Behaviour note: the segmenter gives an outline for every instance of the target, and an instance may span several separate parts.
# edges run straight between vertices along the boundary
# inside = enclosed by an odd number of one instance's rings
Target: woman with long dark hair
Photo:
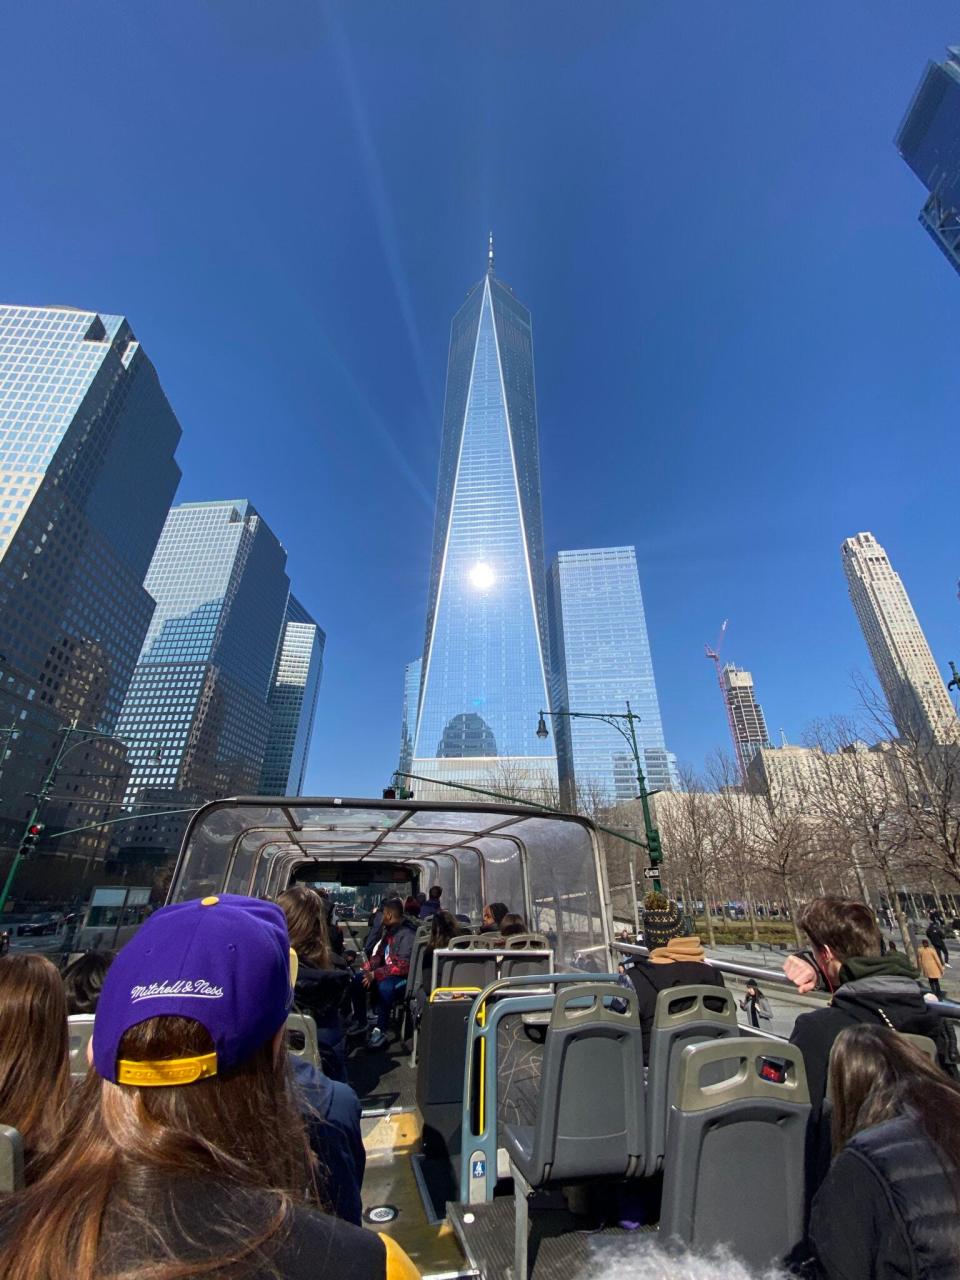
[[[32,1186],[0,1204],[0,1274],[7,1280],[176,1280],[215,1274],[218,1280],[373,1280],[417,1276],[405,1254],[372,1234],[313,1209],[321,1195],[304,1127],[293,1095],[284,1037],[293,969],[283,913],[272,903],[226,895],[169,906],[155,913],[114,960],[99,1000],[92,1044],[93,1063],[61,1139],[59,1153]]]
[[[820,1267],[829,1280],[896,1280],[950,1280],[960,1274],[960,1088],[917,1048],[889,1028],[863,1024],[842,1030],[833,1047],[830,1064],[834,1161],[813,1203],[809,1235]]]
[[[0,958],[0,1123],[17,1128],[24,1142],[27,1179],[32,1177],[39,1162],[53,1149],[60,1136],[69,1085],[69,1054],[66,1005],[62,980],[55,966],[46,957],[24,954],[8,954]]]
[[[343,1082],[347,1081],[345,1029],[342,1013],[349,993],[352,975],[346,960],[334,951],[330,939],[326,904],[315,890],[305,885],[293,885],[278,896],[277,901],[286,918],[291,946],[298,956],[299,965],[295,996],[298,1008],[311,1015],[316,1023],[324,1072],[332,1079]]]

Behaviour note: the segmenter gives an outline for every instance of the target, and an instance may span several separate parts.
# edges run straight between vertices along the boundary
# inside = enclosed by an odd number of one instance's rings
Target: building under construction
[[[731,664],[725,664],[720,674],[721,687],[727,708],[731,734],[741,774],[744,778],[748,765],[757,751],[770,745],[762,708],[756,699],[752,674]]]

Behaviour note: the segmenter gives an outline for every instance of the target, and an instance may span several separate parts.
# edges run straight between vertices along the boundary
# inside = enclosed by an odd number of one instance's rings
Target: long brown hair
[[[291,946],[303,963],[321,969],[331,969],[331,947],[324,902],[316,891],[305,885],[293,885],[279,895],[277,901],[286,918]]]
[[[0,959],[0,1121],[17,1129],[23,1138],[28,1160],[47,1154],[58,1139],[69,1086],[69,1055],[66,1002],[62,980],[55,966],[43,956],[10,954]]]
[[[909,1114],[942,1157],[960,1205],[960,1088],[933,1062],[903,1037],[885,1027],[862,1024],[843,1029],[834,1044],[830,1061],[830,1090],[833,1104],[832,1133],[834,1153],[838,1152],[856,1133],[889,1120]]]
[[[0,1248],[0,1274],[7,1280],[170,1280],[214,1272],[219,1280],[243,1271],[262,1247],[276,1242],[289,1226],[293,1203],[316,1191],[305,1128],[292,1093],[287,1054],[269,1041],[240,1066],[184,1086],[143,1088],[115,1085],[90,1072],[76,1096],[58,1156],[34,1184],[8,1202],[14,1212],[11,1228]],[[152,1061],[206,1054],[214,1049],[208,1031],[193,1020],[163,1015],[134,1026],[123,1035],[118,1054],[127,1059]],[[232,1212],[208,1214],[200,1240],[185,1238],[176,1213],[163,1213],[163,1196],[184,1179],[236,1194]],[[251,1202],[243,1192],[272,1192],[265,1200],[271,1209],[251,1226]]]

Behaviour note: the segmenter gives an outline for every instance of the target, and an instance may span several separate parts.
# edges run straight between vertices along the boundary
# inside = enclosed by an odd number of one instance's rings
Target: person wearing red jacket
[[[390,1012],[393,1005],[401,997],[406,986],[416,929],[404,914],[402,902],[397,898],[390,898],[383,905],[383,924],[380,937],[369,959],[364,965],[363,981],[372,994],[372,1001],[377,1020],[368,1037],[367,1046],[372,1049],[382,1049],[386,1046]]]

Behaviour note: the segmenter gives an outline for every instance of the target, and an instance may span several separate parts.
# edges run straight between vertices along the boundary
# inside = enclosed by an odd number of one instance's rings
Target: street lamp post
[[[81,729],[78,724],[78,717],[74,717],[69,726],[61,726],[57,732],[63,736],[50,768],[35,796],[35,804],[25,826],[15,855],[0,894],[0,919],[4,911],[17,871],[25,856],[25,851],[35,846],[43,828],[40,820],[61,765],[70,750],[87,742],[101,740],[111,740],[126,746],[130,744],[112,734],[90,729]],[[70,738],[76,732],[85,736],[71,743]],[[161,749],[158,743],[155,758],[160,759]]]
[[[647,788],[641,762],[635,727],[640,718],[626,701],[626,713],[591,713],[571,711],[540,712],[536,733],[538,738],[544,739],[550,734],[545,719],[561,717],[569,719],[583,718],[601,721],[609,725],[620,733],[630,747],[636,770],[639,799],[641,803],[645,836],[650,864],[656,874],[653,880],[654,891],[661,892],[659,870],[663,855],[659,832],[652,819],[649,803],[650,793]]]

